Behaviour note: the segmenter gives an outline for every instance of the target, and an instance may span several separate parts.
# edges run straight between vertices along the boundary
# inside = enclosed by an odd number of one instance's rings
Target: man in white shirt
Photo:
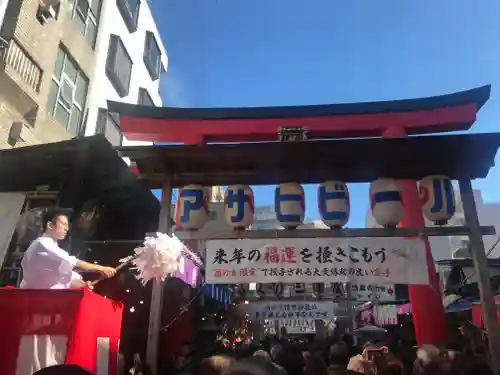
[[[115,268],[101,266],[83,261],[69,255],[66,251],[59,247],[57,241],[61,240],[65,238],[69,229],[69,224],[68,217],[64,210],[55,208],[51,208],[43,215],[43,224],[44,232],[42,236],[33,241],[25,253],[21,264],[23,269],[23,279],[21,283],[21,288],[32,289],[65,289],[83,287],[85,284],[77,272],[98,272],[107,278],[114,276],[116,272]]]

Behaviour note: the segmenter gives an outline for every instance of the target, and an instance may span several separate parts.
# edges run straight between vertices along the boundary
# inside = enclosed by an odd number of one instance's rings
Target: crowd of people
[[[224,347],[214,348],[210,354],[201,356],[196,351],[189,354],[190,358],[183,358],[183,365],[174,371],[167,371],[168,375],[336,375],[362,374],[387,375],[488,375],[493,374],[488,364],[488,360],[485,354],[478,351],[451,349],[428,345],[416,347],[397,341],[388,344],[381,342],[366,342],[361,345],[355,345],[353,336],[345,335],[336,340],[307,343],[299,340],[284,340],[262,342],[258,345],[241,346],[237,349]],[[147,375],[147,370],[144,368],[134,371],[135,375]]]
[[[462,332],[456,331],[453,341],[457,346],[453,348],[440,348],[429,344],[414,348],[412,340],[394,340],[387,342],[367,341],[363,343],[357,342],[349,334],[342,337],[317,340],[292,340],[286,339],[276,340],[269,338],[257,345],[247,344],[236,347],[225,345],[202,345],[183,352],[176,362],[162,368],[161,375],[337,375],[360,374],[388,375],[493,375],[488,365],[488,359],[483,345],[473,345],[473,335],[465,333],[474,331],[469,324],[469,329]],[[24,277],[22,287],[38,289],[70,289],[76,282],[79,287],[84,285],[81,278],[76,272],[97,271],[104,277],[113,277],[117,271],[113,268],[94,265],[71,256],[57,245],[57,241],[65,238],[69,228],[69,222],[66,213],[56,210],[48,210],[43,217],[44,234],[33,242],[25,253],[22,264]],[[63,365],[40,370],[37,375],[89,374],[89,372],[71,365]],[[120,375],[148,375],[149,371],[141,362],[139,358],[134,358],[134,364],[131,369],[121,365]]]
[[[217,344],[211,347],[184,353],[178,365],[161,374],[170,375],[354,375],[359,374],[382,375],[494,375],[489,366],[486,354],[479,351],[462,350],[442,348],[432,345],[425,345],[415,348],[398,341],[388,344],[380,342],[366,342],[360,346],[356,345],[351,335],[345,335],[334,341],[324,340],[320,342],[307,343],[300,340],[261,341],[260,345],[242,345],[233,348]],[[34,375],[91,375],[92,373],[72,365],[61,365],[40,370]],[[150,370],[140,361],[136,359],[132,369],[120,368],[120,375],[150,375]],[[206,357],[202,354],[211,351]]]

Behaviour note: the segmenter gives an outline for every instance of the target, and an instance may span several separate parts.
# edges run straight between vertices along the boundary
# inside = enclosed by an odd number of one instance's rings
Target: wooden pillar
[[[489,351],[491,364],[494,374],[500,374],[500,330],[496,305],[494,298],[485,250],[483,240],[480,229],[480,225],[472,187],[470,180],[460,180],[459,184],[466,224],[470,228],[469,241],[469,246],[476,273],[478,276],[478,286],[480,294],[484,324],[488,337]]]
[[[158,375],[159,344],[163,305],[163,295],[165,282],[153,281],[150,309],[147,344],[146,361],[151,370],[151,375]],[[158,227],[158,232],[165,233],[169,233],[171,230],[171,202],[172,194],[171,181],[169,180],[164,182],[161,198],[161,208]]]
[[[348,282],[343,284],[344,292],[345,303],[345,307],[347,314],[349,318],[347,325],[348,329],[349,332],[353,332],[355,329],[355,309],[353,304],[351,283]]]

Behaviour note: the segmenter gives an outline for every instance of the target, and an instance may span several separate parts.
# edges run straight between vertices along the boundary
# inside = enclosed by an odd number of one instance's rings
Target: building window
[[[155,80],[159,79],[160,74],[162,69],[161,58],[161,52],[155,37],[152,32],[147,31],[146,34],[144,56],[144,62],[147,68],[152,79]]]
[[[66,50],[60,47],[57,56],[47,103],[47,112],[56,120],[68,130],[68,132],[74,136],[78,135],[81,127],[87,92],[89,82],[88,79],[79,67],[73,58],[68,54]]]
[[[130,32],[135,32],[138,27],[138,22],[141,0],[116,0],[116,4],[129,31]]]
[[[147,90],[143,88],[139,88],[138,103],[138,104],[146,106],[155,106],[153,100]]]
[[[102,0],[74,0],[73,11],[72,16],[76,26],[85,37],[90,46],[94,49],[96,41],[98,24],[99,15],[102,3]]]
[[[106,73],[109,79],[120,96],[121,97],[128,96],[133,62],[124,45],[120,37],[111,34],[110,39],[108,53],[106,64]]]
[[[114,146],[121,146],[123,142],[123,135],[120,129],[119,122],[119,116],[114,113],[110,113],[105,109],[99,107],[98,113],[96,130],[96,134],[100,134],[104,135],[107,140]]]

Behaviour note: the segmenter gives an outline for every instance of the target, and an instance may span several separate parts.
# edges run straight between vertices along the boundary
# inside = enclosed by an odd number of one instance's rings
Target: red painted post
[[[419,345],[426,344],[443,344],[447,342],[448,335],[445,317],[445,312],[442,301],[438,280],[428,239],[426,236],[423,241],[425,241],[426,255],[429,275],[430,285],[409,285],[409,293],[417,341]],[[420,228],[425,226],[425,222],[423,216],[416,181],[412,180],[399,180],[398,184],[401,190],[404,204],[404,217],[399,226],[409,228]],[[404,127],[392,127],[384,130],[381,136],[389,138],[407,137]]]

